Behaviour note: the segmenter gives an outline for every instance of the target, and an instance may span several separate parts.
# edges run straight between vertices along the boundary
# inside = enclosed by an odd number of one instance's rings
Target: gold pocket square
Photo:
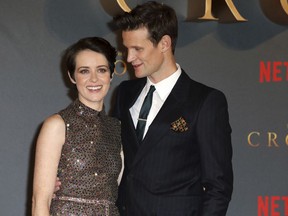
[[[171,123],[171,130],[172,130],[176,132],[184,132],[188,130],[188,127],[186,122],[184,118],[182,117],[181,117],[175,121]]]

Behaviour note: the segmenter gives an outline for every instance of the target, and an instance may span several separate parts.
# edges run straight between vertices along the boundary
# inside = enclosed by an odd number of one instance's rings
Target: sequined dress
[[[115,204],[117,198],[118,192],[117,178],[121,169],[121,161],[120,152],[121,148],[120,127],[119,121],[106,115],[104,111],[98,112],[84,105],[77,99],[65,109],[58,113],[63,119],[66,125],[66,135],[65,142],[62,149],[60,161],[58,167],[58,175],[61,181],[61,186],[60,190],[56,192],[56,197],[52,201],[49,213],[53,216],[57,215],[66,216],[115,216],[119,215],[117,208]]]

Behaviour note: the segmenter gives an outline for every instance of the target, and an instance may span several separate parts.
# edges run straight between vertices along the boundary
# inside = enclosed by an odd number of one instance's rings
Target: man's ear
[[[161,39],[160,43],[162,52],[166,52],[167,50],[171,48],[171,43],[172,45],[171,38],[169,35],[164,35]]]
[[[74,84],[76,84],[76,82],[71,76],[70,72],[68,71],[67,71],[70,81]]]

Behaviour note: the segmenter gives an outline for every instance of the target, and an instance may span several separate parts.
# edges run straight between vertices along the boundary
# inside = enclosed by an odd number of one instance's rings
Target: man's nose
[[[131,63],[135,58],[135,56],[132,51],[127,51],[127,62]]]

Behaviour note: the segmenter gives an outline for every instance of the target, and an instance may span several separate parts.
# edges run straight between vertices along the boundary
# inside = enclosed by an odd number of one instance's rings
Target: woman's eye
[[[89,72],[88,70],[80,70],[81,75],[82,74],[85,74]]]
[[[107,72],[109,70],[106,68],[99,68],[98,72],[103,73]]]

